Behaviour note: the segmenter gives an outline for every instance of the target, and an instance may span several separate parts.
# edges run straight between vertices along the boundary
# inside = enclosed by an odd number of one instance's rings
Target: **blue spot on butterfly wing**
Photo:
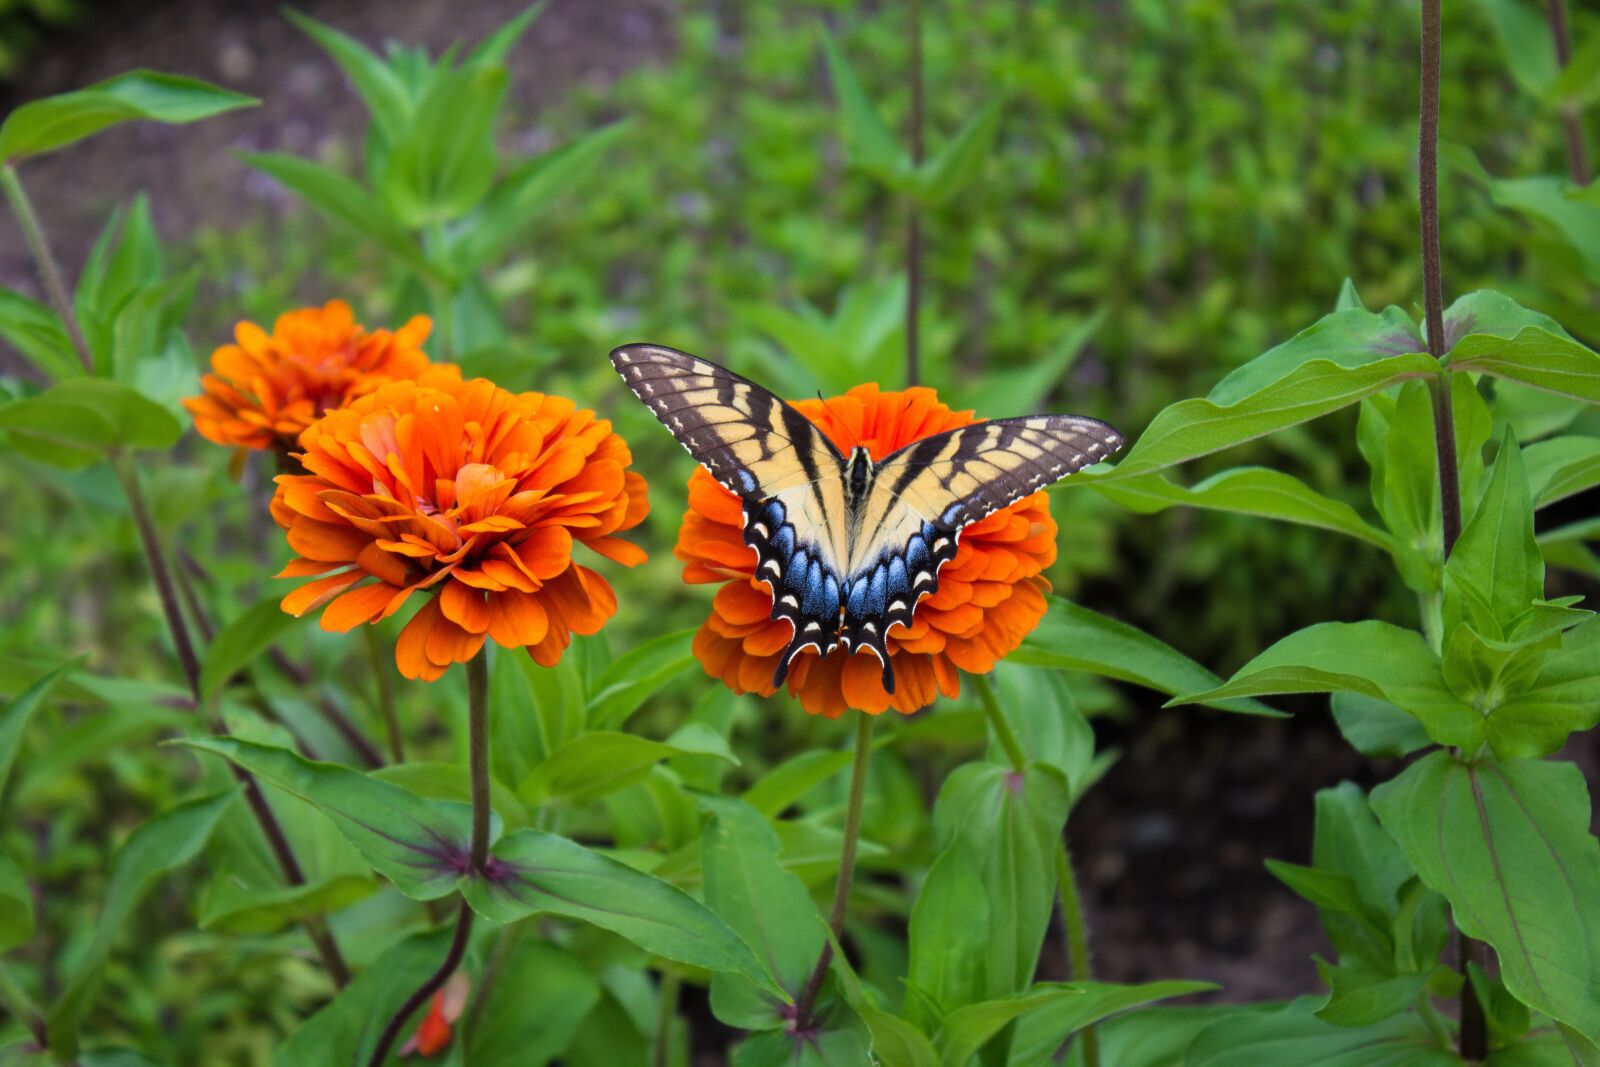
[[[912,535],[908,543],[904,557],[906,567],[913,573],[923,570],[928,566],[930,559],[927,543],[923,535]]]
[[[786,560],[794,553],[796,540],[793,527],[785,523],[778,530],[774,537],[773,545],[779,557]]]
[[[902,557],[897,556],[890,559],[887,566],[888,574],[887,586],[890,596],[895,599],[904,600],[909,597],[910,588],[905,563]]]

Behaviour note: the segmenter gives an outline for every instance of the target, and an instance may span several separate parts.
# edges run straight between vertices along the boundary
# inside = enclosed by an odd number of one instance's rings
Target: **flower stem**
[[[975,690],[978,694],[991,727],[1012,768],[1019,774],[1026,772],[1028,762],[1024,750],[1004,715],[991,682],[986,675],[971,675],[970,679]]]
[[[197,706],[201,700],[200,681],[200,666],[188,624],[184,617],[169,563],[142,492],[137,472],[125,455],[118,454],[111,456],[111,464],[123,489],[158,595],[163,613],[180,664]]]
[[[1437,167],[1437,138],[1440,103],[1440,71],[1442,47],[1441,0],[1422,0],[1419,112],[1419,193],[1421,248],[1429,354],[1441,361],[1445,354]],[[1462,529],[1459,477],[1448,371],[1443,371],[1429,381],[1433,402],[1436,449],[1440,483],[1444,558],[1447,562]],[[1481,1061],[1487,1054],[1487,1027],[1483,1008],[1469,982],[1464,982],[1460,993],[1458,1051],[1469,1062]],[[1478,946],[1472,939],[1458,932],[1459,965],[1465,978],[1469,963],[1478,957]]]
[[[405,762],[403,738],[395,706],[391,682],[388,672],[388,658],[382,645],[376,625],[363,626],[368,655],[374,677],[378,705],[386,726],[391,759],[397,765]]]
[[[94,360],[73,310],[69,295],[38,218],[12,165],[0,166],[0,183],[18,221],[30,250],[38,266],[42,280],[50,298],[62,320],[71,341],[87,372],[94,373]]]
[[[671,1057],[673,1022],[676,1016],[681,984],[678,974],[668,971],[662,974],[659,990],[658,1016],[654,1036],[652,1056],[652,1067],[669,1067]]]
[[[1068,975],[1071,982],[1091,981],[1093,976],[1087,928],[1078,884],[1066,838],[1064,833],[1057,841],[1056,860],[1059,898],[1062,920],[1068,947]],[[1097,1028],[1092,1024],[1080,1032],[1082,1042],[1084,1067],[1100,1067],[1100,1052]]]
[[[853,880],[867,774],[872,748],[872,737],[876,716],[857,711],[853,760],[845,818],[844,834],[838,875],[829,920],[834,942],[841,937]],[[832,959],[833,940],[824,945],[818,961],[796,1002],[794,1017],[798,1029],[805,1030],[812,1026],[816,1000]]]
[[[469,767],[472,809],[469,869],[472,877],[481,878],[487,873],[490,815],[488,672],[486,655],[481,652],[466,663],[469,707]],[[446,983],[459,967],[465,954],[474,920],[474,913],[463,894],[458,909],[454,937],[444,960],[436,971],[412,993],[389,1020],[380,1036],[368,1061],[369,1067],[381,1067],[400,1032],[412,1014]]]
[[[1570,177],[1575,184],[1587,186],[1590,177],[1580,104],[1570,101],[1562,104],[1560,110],[1565,133]],[[1547,0],[1547,17],[1551,31],[1559,68],[1565,71],[1571,60],[1571,42],[1567,19],[1565,0]]]
[[[921,301],[923,244],[921,209],[916,193],[908,194],[908,228],[906,253],[907,295],[905,329],[906,376],[908,387],[920,384],[919,318]],[[923,160],[924,93],[921,0],[909,0],[909,25],[908,30],[910,49],[909,77],[911,93],[911,108],[909,120],[910,159],[913,167],[919,167]]]

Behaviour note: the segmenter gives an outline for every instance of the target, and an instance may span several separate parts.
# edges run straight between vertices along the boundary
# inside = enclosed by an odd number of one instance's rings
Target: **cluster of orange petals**
[[[393,381],[413,380],[431,366],[421,347],[432,329],[427,316],[415,316],[397,331],[368,331],[356,322],[348,304],[334,299],[320,308],[298,309],[279,316],[270,334],[251,322],[240,322],[235,330],[236,344],[217,347],[211,359],[213,371],[202,379],[202,395],[183,400],[201,434],[215,443],[249,449],[291,450],[301,432],[326,413]]]
[[[391,616],[418,590],[436,592],[403,629],[395,648],[398,667],[407,678],[438,679],[452,663],[470,660],[488,639],[508,648],[524,647],[545,667],[558,662],[573,633],[594,634],[616,611],[616,597],[605,579],[571,559],[575,542],[628,567],[643,561],[644,551],[615,535],[640,524],[648,510],[645,479],[629,468],[631,453],[609,424],[564,398],[534,393],[513,394],[484,379],[464,380],[453,370],[427,370],[417,381],[388,383],[314,423],[300,435],[302,475],[281,475],[271,509],[297,555],[280,576],[317,577],[284,597],[283,610],[296,615],[322,608],[321,626],[338,632]]]
[[[892,696],[882,688],[879,663],[870,652],[838,649],[826,657],[806,650],[792,664],[786,685],[809,713],[838,718],[849,707],[877,715],[889,707],[908,714],[930,704],[938,694],[959,695],[959,670],[983,674],[1016,648],[1045,614],[1047,582],[1041,574],[1055,559],[1057,526],[1050,514],[1047,495],[1040,491],[992,514],[962,531],[958,553],[940,572],[938,593],[921,601],[910,627],[892,630],[888,641],[897,689]],[[768,584],[755,580],[756,552],[743,543],[741,501],[700,468],[689,479],[689,506],[679,533],[675,555],[686,563],[684,578],[689,583],[724,583],[714,598],[712,613],[697,633],[693,648],[705,670],[735,691],[771,695],[774,668],[793,631],[790,623],[769,619],[773,599]],[[877,460],[921,438],[976,422],[970,411],[952,411],[927,387],[881,393],[876,385],[862,385],[832,400],[802,400],[793,404],[845,451],[858,442]]]

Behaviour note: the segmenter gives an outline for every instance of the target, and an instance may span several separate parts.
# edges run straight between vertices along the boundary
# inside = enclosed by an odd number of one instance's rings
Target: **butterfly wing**
[[[1122,437],[1108,424],[1083,417],[1047,415],[989,421],[927,437],[888,456],[875,470],[871,489],[858,509],[851,554],[847,565],[842,639],[849,649],[864,645],[881,659],[884,689],[894,692],[893,673],[886,647],[887,632],[896,625],[910,626],[917,603],[938,591],[940,568],[955,556],[963,528],[1068,475],[1114,454],[1122,445]]]
[[[774,685],[781,685],[793,657],[809,646],[824,654],[836,647],[842,603],[842,577],[849,550],[843,455],[809,419],[766,389],[709,361],[663,346],[635,344],[614,349],[610,359],[626,384],[718,482],[743,500],[743,539],[758,554],[756,577],[770,586],[773,596],[772,618],[790,622],[794,634],[775,671]]]

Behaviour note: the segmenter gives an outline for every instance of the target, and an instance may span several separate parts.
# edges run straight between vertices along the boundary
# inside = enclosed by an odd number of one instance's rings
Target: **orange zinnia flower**
[[[438,592],[403,629],[395,649],[399,668],[406,677],[432,680],[477,653],[487,637],[506,647],[525,647],[542,666],[558,662],[573,633],[595,634],[616,610],[616,597],[604,578],[571,560],[574,540],[625,566],[644,561],[644,551],[614,535],[638,525],[648,512],[645,479],[628,469],[632,454],[608,423],[564,398],[533,393],[513,394],[484,379],[463,380],[453,371],[432,370],[415,382],[390,383],[315,422],[300,435],[302,475],[280,475],[271,510],[298,556],[279,576],[325,575],[285,596],[282,609],[296,616],[323,607],[322,627],[340,632],[393,615],[417,589]]]
[[[283,454],[291,451],[300,433],[324,414],[391,381],[415,379],[432,364],[420,347],[429,335],[432,323],[426,316],[415,316],[397,331],[368,331],[355,321],[349,305],[334,299],[320,308],[303,308],[279,316],[270,335],[250,321],[240,322],[235,329],[236,344],[220,346],[212,355],[213,372],[202,377],[202,394],[182,401],[195,418],[196,429],[212,442],[247,449],[278,448]]]
[[[883,689],[878,659],[863,648],[854,654],[842,647],[825,657],[809,649],[791,664],[786,685],[809,713],[837,717],[850,707],[876,715],[890,707],[907,714],[930,704],[938,694],[959,695],[959,669],[982,674],[1015,649],[1046,612],[1044,569],[1055,560],[1057,526],[1050,514],[1047,494],[1039,491],[963,529],[957,554],[939,573],[939,591],[918,604],[910,627],[892,630],[887,641],[896,680],[894,695]],[[711,615],[696,634],[693,649],[706,671],[735,691],[771,695],[775,667],[793,632],[790,622],[769,619],[773,596],[767,583],[755,580],[756,552],[742,541],[743,517],[740,499],[717,483],[704,468],[697,468],[689,480],[689,503],[674,554],[686,563],[684,578],[689,583],[724,583],[714,598]],[[927,387],[881,393],[876,385],[862,385],[833,400],[804,400],[793,403],[845,452],[859,442],[877,460],[921,438],[976,422],[971,411],[952,411]]]

